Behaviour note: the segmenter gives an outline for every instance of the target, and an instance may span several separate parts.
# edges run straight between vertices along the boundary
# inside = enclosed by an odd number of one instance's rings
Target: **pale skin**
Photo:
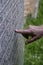
[[[20,29],[19,30],[17,29],[14,31],[21,34],[27,39],[25,43],[26,45],[34,41],[36,41],[36,40],[41,38],[42,36],[43,38],[43,25],[39,26],[29,25],[29,27],[28,28],[24,30]],[[31,36],[31,38],[28,37]]]

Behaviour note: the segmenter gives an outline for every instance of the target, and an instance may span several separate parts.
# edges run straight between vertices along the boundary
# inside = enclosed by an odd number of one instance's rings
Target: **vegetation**
[[[24,65],[43,65],[43,38],[42,38],[38,40],[34,42],[33,42],[30,44],[26,46],[25,45],[24,52]],[[36,19],[34,18],[32,18],[29,16],[26,17],[26,22],[24,26],[24,28],[27,28],[30,24],[35,25],[43,25],[43,0],[40,0],[38,11],[38,15]]]

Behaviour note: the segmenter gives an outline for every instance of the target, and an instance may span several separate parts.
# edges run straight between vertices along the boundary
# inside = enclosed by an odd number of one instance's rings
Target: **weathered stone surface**
[[[39,1],[40,0],[24,0],[24,16],[30,15],[34,18],[38,17],[37,16],[38,9]]]
[[[23,10],[24,12],[23,3],[24,3],[23,0],[0,0],[0,65],[23,65],[23,53],[24,49],[23,48],[24,44],[23,43],[22,36],[19,34],[15,33],[15,29],[17,28],[18,29],[22,29],[23,27],[24,15],[23,17],[24,13]]]

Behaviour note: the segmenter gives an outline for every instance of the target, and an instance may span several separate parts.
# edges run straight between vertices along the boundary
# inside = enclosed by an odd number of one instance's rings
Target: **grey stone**
[[[32,17],[36,18],[37,17],[38,9],[39,4],[39,0],[35,0],[34,7],[34,12],[32,16]]]
[[[17,28],[18,29],[22,29],[23,27],[24,21],[23,23],[24,19],[24,11],[23,13],[24,9],[23,7],[24,1],[22,0],[0,0],[0,65],[23,65],[23,56],[24,50],[23,46],[24,48],[23,39],[22,35],[21,35],[17,33],[15,33],[15,29]]]

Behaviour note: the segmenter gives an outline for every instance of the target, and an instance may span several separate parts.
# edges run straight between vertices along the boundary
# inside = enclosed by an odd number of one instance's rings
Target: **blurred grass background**
[[[43,38],[42,38],[38,40],[34,42],[33,42],[30,44],[26,46],[25,44],[24,53],[24,65],[43,65]],[[26,18],[26,23],[24,24],[24,28],[26,28],[30,25],[43,25],[43,0],[40,0],[39,5],[37,18],[32,18],[28,15]]]

